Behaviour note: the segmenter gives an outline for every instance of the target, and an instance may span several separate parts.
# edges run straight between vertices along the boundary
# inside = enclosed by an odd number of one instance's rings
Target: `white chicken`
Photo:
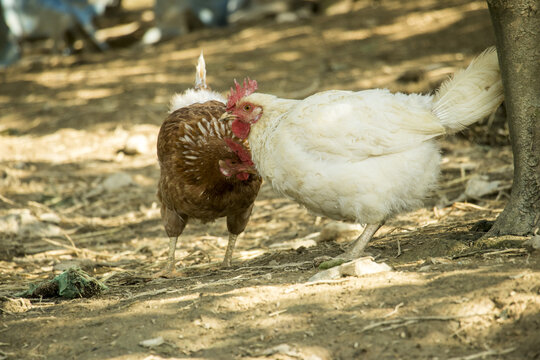
[[[256,93],[257,83],[249,79],[231,91],[223,120],[230,121],[233,132],[241,139],[248,138],[254,162],[259,173],[278,192],[300,203],[313,213],[335,219],[367,224],[362,234],[342,257],[346,259],[357,259],[375,233],[387,219],[397,214],[419,207],[429,191],[435,187],[439,173],[440,153],[436,138],[457,132],[494,112],[503,100],[503,91],[497,57],[496,49],[491,47],[471,62],[467,69],[459,72],[442,84],[434,96],[415,94],[391,93],[387,90],[377,89],[356,92],[333,90],[318,93],[301,100],[280,99],[272,95]]]

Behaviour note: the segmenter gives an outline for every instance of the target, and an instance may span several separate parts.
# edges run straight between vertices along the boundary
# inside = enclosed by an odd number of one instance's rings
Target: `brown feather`
[[[230,138],[239,141],[232,133],[229,128],[217,120],[225,112],[226,106],[218,101],[210,101],[200,104],[195,104],[176,110],[169,115],[162,125],[158,137],[157,150],[161,173],[158,191],[158,195],[164,207],[169,211],[173,211],[181,217],[192,217],[207,222],[224,216],[236,218],[243,224],[230,224],[238,233],[243,231],[250,215],[242,216],[252,205],[256,197],[262,181],[258,175],[250,174],[248,180],[242,181],[234,176],[227,178],[219,170],[219,160],[231,159],[240,162],[242,161],[229,147],[223,139]]]

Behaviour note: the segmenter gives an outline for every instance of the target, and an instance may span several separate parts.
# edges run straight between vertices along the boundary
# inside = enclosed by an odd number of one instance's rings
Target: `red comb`
[[[245,147],[229,138],[226,138],[225,141],[229,147],[240,159],[242,163],[247,165],[249,166],[253,166],[254,164],[252,161],[250,153],[247,151]]]
[[[227,107],[227,111],[232,110],[238,101],[242,99],[242,98],[251,94],[257,90],[257,83],[255,80],[251,80],[248,78],[243,80],[243,85],[239,84],[236,80],[234,80],[235,88],[231,88],[230,93],[228,97]]]

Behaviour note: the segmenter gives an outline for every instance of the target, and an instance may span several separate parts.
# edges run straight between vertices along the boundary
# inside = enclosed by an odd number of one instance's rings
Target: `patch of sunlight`
[[[105,98],[114,95],[122,94],[123,90],[121,89],[99,88],[96,89],[82,89],[78,90],[74,93],[70,91],[71,92],[61,92],[57,94],[59,98],[71,98],[74,96],[80,99],[85,99],[85,100]]]
[[[235,40],[232,43],[233,49],[230,51],[236,52],[249,51],[268,46],[269,45],[285,38],[301,35],[309,35],[312,31],[311,27],[304,26],[300,27],[293,27],[285,30],[271,31],[266,28],[248,28],[238,33]]]
[[[77,83],[83,82],[87,85],[96,85],[113,84],[119,82],[123,78],[143,75],[147,75],[151,77],[156,75],[156,70],[154,67],[142,65],[133,65],[135,66],[123,67],[94,69],[93,71],[89,72],[80,71],[67,74],[64,72],[57,72],[51,71],[38,74],[31,74],[24,76],[24,80],[32,81],[47,88],[54,89],[62,88],[68,85],[73,85]],[[167,78],[164,74],[160,79]]]
[[[206,60],[211,53],[207,51],[203,45],[201,45],[200,48],[198,47],[188,49],[184,49],[171,52],[167,55],[164,54],[160,56],[167,61],[178,61],[191,60],[193,63],[195,67],[197,59],[200,54],[202,48]]]
[[[142,10],[140,9],[149,8],[153,8],[155,0],[123,0],[122,3],[122,8],[127,11]]]
[[[344,31],[337,29],[330,29],[323,32],[324,38],[329,41],[354,41],[363,40],[369,38],[373,33],[373,29],[360,29],[348,31]]]
[[[262,250],[251,250],[241,251],[237,251],[237,256],[242,260],[250,260],[263,255],[265,254],[265,251],[261,249]]]
[[[140,28],[140,23],[135,21],[130,23],[113,26],[108,28],[102,29],[97,30],[95,35],[97,39],[102,40],[100,41],[105,41],[109,38],[125,36],[131,35]]]
[[[290,62],[295,61],[301,59],[302,55],[300,52],[296,51],[285,51],[277,54],[273,56],[273,58],[279,61],[285,61]]]
[[[373,35],[380,35],[387,36],[389,40],[396,41],[421,34],[438,31],[447,27],[459,21],[464,18],[464,14],[468,11],[472,11],[487,8],[484,3],[476,3],[466,4],[460,7],[448,8],[427,12],[412,12],[400,17],[392,24],[379,26],[372,29],[359,29],[348,31],[344,31],[337,29],[332,29],[324,31],[324,37],[330,41],[355,41],[367,39]]]
[[[149,306],[156,305],[176,304],[180,302],[186,302],[186,306],[199,299],[199,293],[195,293],[182,296],[162,299],[148,300],[146,302]],[[154,296],[158,295],[156,291],[148,291],[150,292],[141,293],[136,295],[137,297],[148,296]],[[176,292],[175,290],[171,290],[171,292]]]
[[[411,37],[426,33],[434,32],[445,28],[462,19],[463,15],[458,11],[451,9],[446,9],[434,13],[446,13],[446,16],[435,16],[431,13],[413,14],[400,18],[393,24],[379,27],[374,30],[374,35],[380,35],[387,36],[388,40],[399,41]]]
[[[410,13],[402,17],[397,18],[396,22],[390,25],[377,27],[374,31],[375,34],[388,36],[388,39],[396,41],[400,40],[421,34],[438,31],[447,27],[463,19],[467,11],[472,11],[486,8],[486,6],[480,3],[470,3],[459,7],[449,8],[428,12],[424,12]]]

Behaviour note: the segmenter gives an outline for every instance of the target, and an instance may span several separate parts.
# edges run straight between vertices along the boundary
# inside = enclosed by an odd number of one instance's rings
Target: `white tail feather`
[[[206,75],[205,62],[202,50],[196,67],[196,72],[194,89],[189,89],[181,94],[175,94],[171,100],[169,111],[170,113],[178,109],[197,103],[202,103],[213,100],[219,101],[225,104],[226,99],[220,94],[211,90],[206,83]]]
[[[448,133],[458,132],[470,125],[486,117],[496,110],[503,100],[503,91],[496,49],[492,47],[487,49],[470,63],[466,69],[455,73],[453,77],[445,81],[438,90],[434,98],[432,112],[438,117]]]
[[[201,49],[201,53],[198,59],[198,63],[196,67],[196,73],[194,89],[198,90],[201,89],[205,89],[207,88],[206,79],[206,75],[205,62],[202,50]]]

